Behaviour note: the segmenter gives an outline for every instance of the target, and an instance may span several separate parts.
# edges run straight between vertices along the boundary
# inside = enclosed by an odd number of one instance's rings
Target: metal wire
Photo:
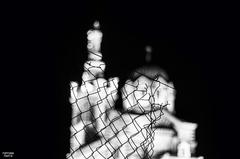
[[[71,151],[67,156],[68,159],[90,158],[102,158],[106,159],[115,158],[151,158],[153,151],[154,130],[153,127],[163,114],[162,110],[166,105],[161,105],[157,106],[152,103],[152,109],[146,112],[140,104],[132,105],[132,107],[139,107],[143,112],[139,114],[132,114],[127,110],[120,112],[114,109],[114,105],[116,101],[117,85],[114,80],[110,81],[115,88],[110,92],[108,90],[108,85],[107,81],[100,84],[98,80],[94,79],[88,81],[84,81],[79,92],[77,92],[77,86],[71,83],[71,102],[73,110],[71,133]],[[125,97],[122,101],[128,100],[128,96],[137,91],[143,92],[141,90],[137,90],[138,85],[136,84],[134,92],[125,92]],[[92,85],[92,91],[88,92],[87,83]],[[86,91],[84,92],[84,87]]]

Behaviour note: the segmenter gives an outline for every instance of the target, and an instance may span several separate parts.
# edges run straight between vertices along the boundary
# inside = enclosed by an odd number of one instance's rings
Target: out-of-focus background
[[[68,127],[71,122],[71,110],[68,101],[69,81],[81,81],[82,66],[87,57],[86,44],[86,32],[95,20],[99,18],[104,36],[102,50],[107,67],[105,77],[112,77],[117,76],[124,79],[127,72],[143,64],[145,59],[144,46],[150,44],[153,48],[153,63],[157,64],[166,69],[174,83],[177,90],[176,103],[177,116],[185,120],[198,123],[197,138],[198,143],[197,154],[202,155],[206,158],[230,158],[236,154],[234,142],[236,138],[237,102],[237,81],[235,77],[237,65],[234,47],[234,10],[228,10],[224,4],[196,2],[166,3],[167,2],[113,1],[93,3],[84,1],[74,4],[58,2],[33,4],[25,2],[18,4],[7,4],[9,9],[5,9],[4,24],[4,48],[3,55],[9,62],[3,64],[3,79],[8,78],[2,82],[4,97],[1,104],[4,110],[2,115],[1,142],[3,152],[14,151],[16,157],[21,156],[33,158],[63,158],[69,149],[69,132]]]

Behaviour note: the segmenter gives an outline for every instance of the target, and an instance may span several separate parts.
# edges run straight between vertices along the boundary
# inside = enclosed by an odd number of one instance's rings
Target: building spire
[[[88,52],[88,60],[101,61],[102,57],[101,48],[102,37],[103,35],[101,31],[100,30],[100,25],[99,21],[95,21],[93,24],[93,29],[92,29],[87,32],[88,46],[87,44]]]

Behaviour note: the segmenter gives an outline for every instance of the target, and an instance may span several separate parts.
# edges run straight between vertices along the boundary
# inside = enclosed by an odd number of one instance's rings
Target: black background
[[[95,19],[99,19],[104,34],[102,51],[107,65],[106,78],[118,76],[124,81],[128,72],[135,68],[144,64],[144,48],[146,44],[153,46],[153,62],[166,69],[174,82],[177,90],[176,109],[178,117],[185,120],[198,123],[197,137],[198,143],[197,155],[202,155],[206,158],[228,158],[238,155],[236,146],[237,142],[238,114],[237,104],[238,98],[237,80],[238,70],[237,48],[236,11],[227,4],[195,2],[168,3],[162,2],[123,2],[112,1],[107,3],[81,2],[75,4],[58,2],[54,3],[26,2],[7,4],[3,5],[2,31],[3,35],[1,66],[3,95],[1,102],[2,111],[1,112],[1,152],[15,152],[15,158],[63,158],[68,150],[70,115],[71,110],[68,101],[69,81],[81,81],[82,66],[87,57],[86,46],[86,32],[92,24]]]

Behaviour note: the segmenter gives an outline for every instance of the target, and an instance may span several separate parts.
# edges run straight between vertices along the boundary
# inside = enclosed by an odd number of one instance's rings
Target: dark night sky
[[[177,116],[185,120],[199,123],[199,129],[197,133],[199,145],[198,154],[203,155],[207,158],[224,158],[228,153],[233,151],[234,134],[236,126],[232,118],[237,119],[236,113],[237,107],[236,100],[237,88],[236,76],[237,61],[235,48],[234,11],[223,4],[190,2],[175,4],[169,4],[161,2],[154,3],[150,1],[142,2],[115,2],[109,3],[97,3],[83,2],[76,4],[57,3],[39,4],[35,3],[28,7],[29,3],[23,4],[8,5],[5,13],[3,35],[4,40],[3,49],[4,61],[10,61],[3,64],[3,88],[4,96],[2,105],[4,109],[3,113],[1,142],[4,151],[15,151],[15,157],[28,154],[29,158],[60,158],[67,150],[68,134],[67,125],[70,121],[69,116],[70,109],[65,107],[67,100],[66,92],[69,80],[80,80],[82,65],[86,58],[86,39],[84,38],[86,31],[95,19],[99,19],[102,24],[103,38],[103,50],[104,59],[107,65],[106,76],[118,76],[123,79],[127,72],[143,64],[144,60],[144,48],[146,44],[153,46],[153,63],[165,68],[169,73],[171,78],[175,83],[178,92],[176,102]],[[228,136],[232,136],[230,140]]]

